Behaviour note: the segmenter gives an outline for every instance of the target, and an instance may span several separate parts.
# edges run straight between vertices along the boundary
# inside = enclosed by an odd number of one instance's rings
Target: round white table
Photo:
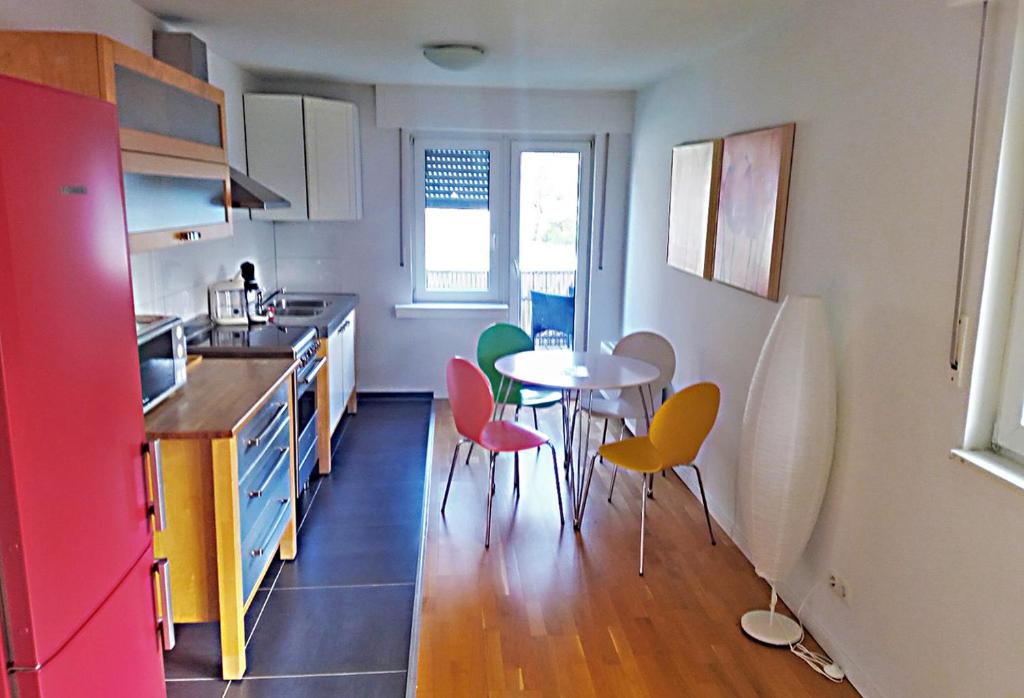
[[[498,389],[498,396],[509,393],[514,382],[560,390],[562,394],[562,419],[565,467],[568,480],[574,527],[578,530],[582,522],[594,466],[594,458],[586,465],[591,430],[593,391],[638,388],[649,418],[649,410],[643,387],[659,378],[659,368],[640,360],[596,352],[575,352],[568,350],[533,350],[505,356],[497,360],[494,367],[502,376]],[[581,410],[586,413],[586,429],[580,416]]]

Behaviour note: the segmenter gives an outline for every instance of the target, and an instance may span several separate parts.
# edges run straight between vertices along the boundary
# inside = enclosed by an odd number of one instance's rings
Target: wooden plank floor
[[[710,546],[700,503],[677,477],[657,478],[654,499],[649,501],[646,576],[637,576],[640,477],[620,472],[612,504],[606,501],[610,472],[598,465],[580,536],[572,530],[564,478],[562,482],[567,524],[560,529],[549,453],[522,455],[522,491],[518,503],[512,494],[512,456],[499,457],[490,550],[484,548],[486,457],[476,450],[468,467],[459,458],[445,518],[439,513],[456,434],[447,402],[436,402],[436,423],[426,541],[417,696],[424,698],[463,696],[857,696],[850,684],[834,685],[787,651],[758,645],[743,637],[737,622],[743,611],[765,606],[769,590],[724,532],[716,526],[717,547]],[[560,419],[551,410],[540,426],[557,435]]]

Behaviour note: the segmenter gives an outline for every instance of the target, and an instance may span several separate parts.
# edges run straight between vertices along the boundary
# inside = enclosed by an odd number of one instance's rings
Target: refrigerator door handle
[[[160,558],[155,561],[154,572],[158,577],[158,590],[160,613],[157,618],[157,623],[160,628],[163,650],[168,651],[173,649],[176,643],[171,596],[169,562],[168,558]]]
[[[154,530],[158,532],[166,530],[166,509],[160,440],[156,439],[143,444],[143,450],[149,465],[147,493],[147,501],[149,513],[154,517]]]

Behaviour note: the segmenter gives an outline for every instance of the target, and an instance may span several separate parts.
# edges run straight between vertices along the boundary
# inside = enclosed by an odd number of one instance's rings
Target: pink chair
[[[490,453],[489,466],[489,478],[485,548],[489,548],[492,502],[495,490],[495,464],[498,453],[515,452],[514,491],[519,494],[519,452],[547,445],[551,449],[554,465],[554,472],[560,519],[564,523],[556,452],[554,446],[545,434],[510,421],[492,419],[495,403],[490,383],[484,373],[475,365],[462,357],[454,357],[447,364],[447,384],[450,402],[457,430],[460,436],[454,452],[441,509],[443,516],[445,510],[459,449],[465,443],[475,444]]]

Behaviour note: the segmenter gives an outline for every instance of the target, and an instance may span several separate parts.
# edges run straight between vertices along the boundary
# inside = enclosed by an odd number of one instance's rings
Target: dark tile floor
[[[430,398],[374,398],[361,398],[357,416],[346,418],[334,439],[333,474],[315,481],[308,496],[312,502],[299,530],[299,555],[295,562],[273,564],[246,616],[248,670],[243,681],[220,681],[219,632],[217,623],[178,625],[178,646],[165,656],[169,698],[279,698],[329,696],[340,698],[389,698],[405,696],[415,602],[415,587],[422,542],[422,512],[431,404]]]

